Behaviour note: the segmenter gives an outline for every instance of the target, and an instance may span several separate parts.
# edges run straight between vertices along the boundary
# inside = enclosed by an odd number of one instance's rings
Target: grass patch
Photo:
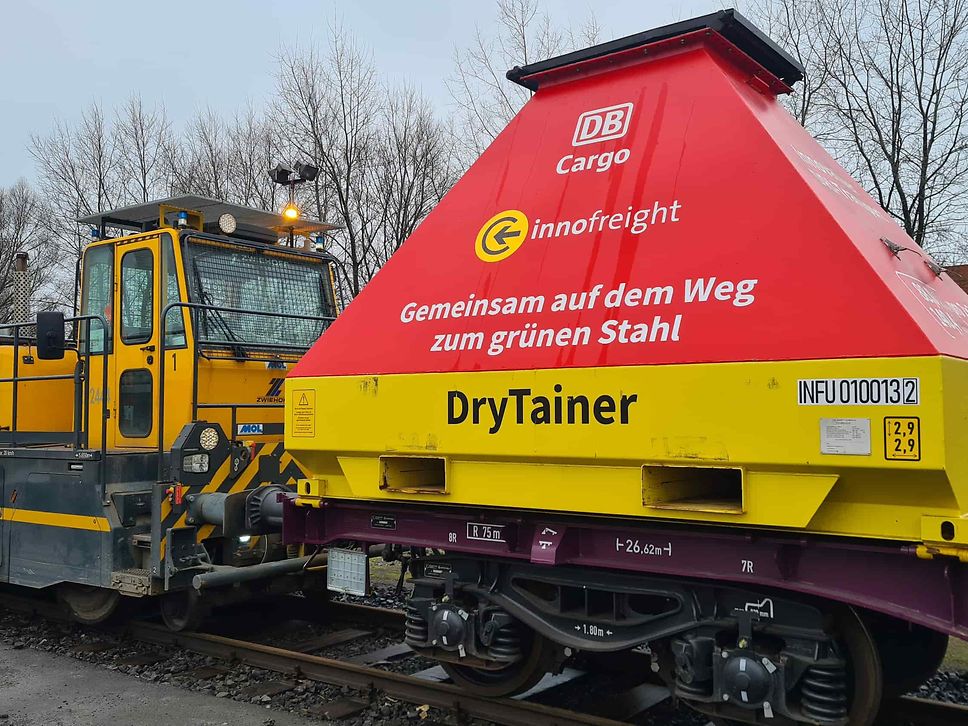
[[[949,639],[949,643],[946,655],[941,667],[942,670],[963,673],[968,673],[968,642],[953,637]]]

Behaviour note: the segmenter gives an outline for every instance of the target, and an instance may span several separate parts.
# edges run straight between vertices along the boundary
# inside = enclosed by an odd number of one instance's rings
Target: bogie
[[[614,654],[634,648],[651,656],[651,670],[660,674],[676,697],[707,716],[737,723],[759,723],[763,718],[779,724],[870,725],[881,702],[884,677],[878,645],[861,616],[854,609],[781,593],[670,578],[634,576],[605,570],[553,569],[454,556],[435,556],[411,561],[414,589],[407,607],[407,643],[426,656],[437,659],[457,684],[484,695],[507,695],[524,691],[575,652]],[[920,628],[908,641],[911,648],[928,632]]]

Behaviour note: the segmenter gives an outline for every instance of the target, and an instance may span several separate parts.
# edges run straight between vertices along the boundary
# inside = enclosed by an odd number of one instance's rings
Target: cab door
[[[158,345],[159,333],[157,322],[160,284],[158,237],[138,239],[126,244],[118,244],[116,248],[115,268],[119,272],[114,316],[116,321],[115,339],[114,384],[115,398],[113,430],[116,448],[157,448]]]

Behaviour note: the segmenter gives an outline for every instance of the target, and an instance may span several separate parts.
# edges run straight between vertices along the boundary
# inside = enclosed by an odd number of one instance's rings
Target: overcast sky
[[[493,0],[409,0],[192,0],[170,0],[162,4],[112,0],[48,0],[0,0],[0,186],[7,186],[21,177],[32,179],[33,163],[27,149],[31,134],[46,134],[56,117],[72,123],[92,101],[99,101],[108,113],[136,91],[148,102],[162,100],[176,126],[207,106],[228,117],[248,102],[258,107],[272,95],[275,57],[281,47],[326,40],[328,27],[338,20],[371,49],[377,67],[389,81],[410,79],[446,112],[450,100],[442,81],[450,71],[454,46],[466,46],[476,27],[493,28],[496,8]],[[719,9],[725,5],[717,0],[543,0],[543,6],[559,23],[580,22],[593,6],[606,40]]]

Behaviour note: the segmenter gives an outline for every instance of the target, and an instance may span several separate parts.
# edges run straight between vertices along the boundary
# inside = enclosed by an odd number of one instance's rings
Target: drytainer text
[[[533,395],[530,388],[508,389],[507,395],[499,398],[486,396],[477,397],[469,396],[460,390],[450,390],[447,394],[447,420],[450,425],[468,423],[488,426],[488,433],[497,434],[504,423],[524,424],[587,425],[593,422],[601,425],[628,424],[631,408],[638,400],[637,394],[621,394],[617,397],[607,394],[595,396],[577,395],[561,395],[563,388],[557,383],[551,396]]]

